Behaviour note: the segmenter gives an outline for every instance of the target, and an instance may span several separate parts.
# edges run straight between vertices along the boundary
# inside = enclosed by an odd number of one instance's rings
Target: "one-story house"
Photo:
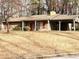
[[[22,31],[24,31],[25,27],[26,27],[27,30],[32,31],[47,31],[56,30],[60,31],[67,30],[74,30],[74,32],[77,28],[79,24],[78,23],[78,18],[77,17],[79,16],[75,15],[60,15],[56,14],[58,15],[37,15],[25,17],[11,18],[8,20],[9,24],[10,31],[11,30],[12,30],[16,27],[20,26]],[[5,30],[5,22],[2,22],[1,28]]]

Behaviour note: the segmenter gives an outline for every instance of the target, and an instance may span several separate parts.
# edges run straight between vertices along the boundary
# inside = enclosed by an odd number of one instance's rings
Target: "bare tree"
[[[21,9],[20,17],[21,16],[30,16],[31,14],[31,0],[21,0],[22,3],[20,4],[22,4]]]
[[[1,13],[2,21],[5,21],[7,33],[9,33],[9,22],[8,21],[10,17],[11,17],[19,11],[19,6],[21,5],[19,0],[0,0],[0,9]],[[17,11],[12,11],[15,10]]]

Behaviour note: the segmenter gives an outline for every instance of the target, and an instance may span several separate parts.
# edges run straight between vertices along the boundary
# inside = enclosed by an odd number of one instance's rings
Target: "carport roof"
[[[37,21],[50,20],[72,20],[76,18],[78,16],[74,15],[62,15],[56,14],[58,15],[51,15],[53,16],[47,15],[37,15],[25,17],[12,18],[11,18],[7,21],[12,22],[26,21],[32,21],[37,20]]]
[[[54,16],[53,20],[76,20],[74,19],[78,16],[76,15],[59,15],[55,17]],[[51,20],[52,20],[52,19],[51,18]]]

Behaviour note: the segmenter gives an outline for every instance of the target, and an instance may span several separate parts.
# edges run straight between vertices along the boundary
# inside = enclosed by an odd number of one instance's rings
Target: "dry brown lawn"
[[[55,32],[57,31],[49,32],[24,32],[19,31],[15,32],[12,32],[9,34],[0,33],[0,59],[24,59],[33,58],[39,56],[49,55],[62,54],[63,54],[78,53],[79,51],[79,32]]]

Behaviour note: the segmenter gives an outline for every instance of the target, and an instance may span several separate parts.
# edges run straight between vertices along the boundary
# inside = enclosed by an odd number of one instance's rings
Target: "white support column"
[[[59,31],[61,31],[61,21],[59,21]]]
[[[74,32],[76,29],[75,24],[75,20],[73,20],[73,24]]]
[[[48,19],[48,31],[51,31],[50,21]]]
[[[72,31],[72,23],[68,23],[69,31]]]
[[[22,23],[22,31],[24,31],[24,25],[25,25],[23,20]]]
[[[37,25],[37,21],[35,19],[35,27],[34,31],[36,31]]]
[[[1,23],[1,31],[5,31],[4,25],[5,24]]]

